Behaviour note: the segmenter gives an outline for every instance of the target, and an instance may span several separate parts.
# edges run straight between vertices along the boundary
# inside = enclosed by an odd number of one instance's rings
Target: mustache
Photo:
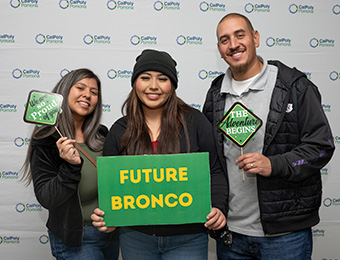
[[[240,52],[238,51],[243,51],[246,49],[241,47],[237,47],[235,48],[231,48],[229,49],[229,53]]]

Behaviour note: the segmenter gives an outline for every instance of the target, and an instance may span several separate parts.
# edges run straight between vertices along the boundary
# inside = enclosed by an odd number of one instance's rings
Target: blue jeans
[[[221,238],[218,237],[216,242],[218,259],[220,260],[235,259],[233,260],[242,259],[281,260],[310,260],[312,253],[312,236],[311,229],[306,229],[304,230],[290,233],[285,235],[268,237],[257,237],[247,236],[232,232],[233,240],[231,248],[223,245]]]
[[[118,231],[110,233],[104,233],[99,231],[96,227],[90,226],[84,226],[83,235],[83,240],[81,246],[68,246],[63,243],[62,240],[57,237],[52,233],[48,231],[49,235],[52,254],[58,260],[66,259],[69,260],[117,260],[119,253],[119,244]]]
[[[207,233],[190,234],[174,236],[151,236],[134,230],[129,228],[124,227],[120,229],[120,245],[123,259],[126,260],[199,260],[206,260],[208,256],[208,237]]]

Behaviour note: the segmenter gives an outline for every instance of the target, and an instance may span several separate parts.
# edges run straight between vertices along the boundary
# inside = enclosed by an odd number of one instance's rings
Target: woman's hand
[[[98,208],[96,208],[91,216],[93,226],[97,227],[99,231],[106,233],[114,232],[113,231],[117,228],[115,227],[109,227],[105,226],[105,222],[103,220],[102,215],[103,217],[105,213]]]
[[[68,139],[67,137],[60,137],[56,143],[57,147],[58,148],[60,157],[66,161],[71,164],[80,164],[81,162],[81,160],[78,151],[74,146],[75,140]]]
[[[226,224],[226,219],[224,215],[221,210],[218,209],[213,207],[211,211],[207,216],[207,220],[209,220],[205,223],[205,227],[211,230],[217,230],[223,228]]]

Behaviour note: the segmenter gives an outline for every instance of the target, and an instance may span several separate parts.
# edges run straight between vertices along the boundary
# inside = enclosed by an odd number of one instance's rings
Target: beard
[[[248,63],[243,63],[245,64],[241,64],[236,66],[231,66],[229,65],[232,72],[232,74],[243,74],[247,72],[248,68]]]

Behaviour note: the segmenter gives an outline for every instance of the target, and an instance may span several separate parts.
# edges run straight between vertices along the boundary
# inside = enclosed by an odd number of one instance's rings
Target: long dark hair
[[[139,99],[136,92],[135,83],[128,97],[122,107],[122,112],[127,122],[127,128],[122,137],[121,144],[121,154],[126,155],[133,155],[152,154],[154,153],[148,127],[146,123],[142,107],[142,103]],[[160,133],[158,137],[157,154],[175,154],[180,152],[180,127],[183,127],[188,153],[190,150],[190,143],[184,113],[191,108],[177,96],[174,87],[172,83],[171,91],[168,99],[164,106],[162,113],[161,126]]]
[[[105,139],[106,138],[98,133],[102,112],[102,105],[101,84],[99,78],[91,70],[84,68],[80,69],[74,70],[64,76],[57,84],[51,92],[60,94],[64,97],[61,108],[62,112],[59,116],[58,121],[56,126],[63,135],[71,139],[75,139],[75,133],[74,122],[71,110],[68,103],[68,95],[72,86],[82,79],[88,78],[96,80],[98,87],[98,101],[95,108],[92,113],[85,118],[82,128],[84,135],[84,142],[91,150],[96,151],[102,150]],[[42,139],[54,134],[57,130],[53,127],[45,125],[40,127],[36,126],[33,131],[27,153],[25,161],[21,169],[23,172],[22,180],[26,181],[28,186],[31,183],[32,179],[31,171],[30,170],[31,146],[32,139]]]

